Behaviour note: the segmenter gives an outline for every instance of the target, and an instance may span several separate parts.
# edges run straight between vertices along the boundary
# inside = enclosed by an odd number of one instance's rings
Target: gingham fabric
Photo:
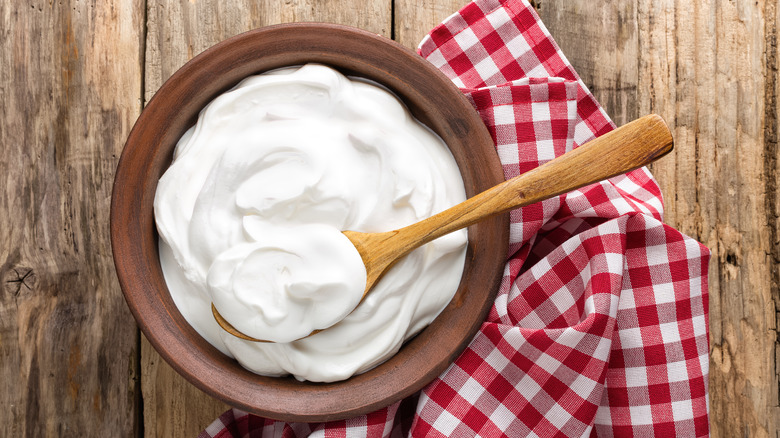
[[[227,411],[201,434],[201,438],[257,437],[526,437],[634,436],[681,437],[708,436],[708,332],[707,269],[710,252],[699,243],[662,223],[663,206],[659,187],[645,168],[511,212],[510,248],[499,293],[486,321],[465,352],[440,376],[416,396],[366,416],[331,423],[291,424],[264,419],[235,410]],[[419,53],[452,79],[472,102],[492,134],[506,178],[519,175],[615,127],[586,88],[529,4],[518,0],[476,0],[437,26],[420,44]]]

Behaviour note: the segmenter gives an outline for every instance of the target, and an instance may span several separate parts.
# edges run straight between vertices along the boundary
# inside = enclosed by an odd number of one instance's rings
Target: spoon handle
[[[457,230],[471,225],[488,217],[559,195],[593,183],[625,173],[648,164],[670,152],[674,148],[672,135],[664,120],[658,115],[652,114],[638,119],[599,137],[537,168],[499,184],[451,208],[429,218],[397,231],[397,240],[409,240],[409,245],[415,247]],[[420,243],[419,236],[424,236]]]

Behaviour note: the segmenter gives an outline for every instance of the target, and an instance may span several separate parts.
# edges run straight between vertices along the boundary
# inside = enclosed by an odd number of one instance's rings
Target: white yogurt
[[[406,340],[430,323],[444,308],[457,290],[465,259],[467,230],[455,232],[413,251],[390,270],[361,303],[367,275],[359,255],[341,231],[382,232],[409,225],[465,200],[463,183],[455,161],[441,139],[414,119],[395,95],[368,81],[348,78],[327,66],[309,65],[278,70],[245,79],[238,86],[213,100],[201,113],[197,124],[185,133],[176,146],[173,163],[159,182],[155,199],[155,215],[160,238],[161,263],[170,292],[183,317],[211,344],[257,374],[277,376],[291,374],[303,381],[337,381],[368,370],[392,356]],[[225,333],[213,319],[210,308],[212,302],[229,322],[245,334],[277,343],[246,342]],[[317,329],[325,330],[304,339],[295,340]]]

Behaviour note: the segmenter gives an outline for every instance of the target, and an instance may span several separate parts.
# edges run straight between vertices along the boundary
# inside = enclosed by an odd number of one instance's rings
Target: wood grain
[[[780,308],[780,200],[777,186],[780,173],[778,167],[777,34],[778,12],[775,1],[741,2],[724,1],[684,2],[642,0],[629,2],[609,1],[596,4],[582,1],[547,0],[539,3],[543,20],[587,85],[619,124],[637,110],[641,113],[656,112],[665,117],[675,133],[675,152],[651,167],[664,192],[667,222],[707,245],[714,252],[709,271],[711,344],[710,395],[712,437],[749,436],[776,436],[780,424],[777,320]],[[584,31],[588,38],[576,36]]]
[[[235,1],[225,2],[214,0],[191,2],[176,2],[161,0],[150,0],[148,4],[145,70],[145,95],[147,101],[169,76],[188,60],[202,51],[220,41],[242,32],[262,26],[293,21],[326,21],[355,26],[389,37],[391,33],[391,2],[386,0],[367,0],[363,1],[341,0]],[[142,382],[144,402],[144,435],[148,437],[194,437],[228,407],[201,392],[176,373],[168,364],[164,362],[144,338],[141,351]]]
[[[0,2],[0,13],[0,188],[0,319],[0,437],[80,436],[133,436],[139,428],[138,333],[116,282],[109,241],[108,216],[113,174],[124,139],[140,111],[143,11],[132,2],[63,1],[59,2]]]
[[[707,3],[676,4],[646,1],[639,3],[641,41],[640,52],[646,55],[640,63],[639,96],[640,111],[653,108],[674,118],[676,140],[681,146],[671,160],[654,167],[671,208],[667,220],[682,231],[699,239],[714,252],[709,274],[710,286],[711,370],[710,383],[713,436],[775,436],[778,430],[777,329],[776,323],[778,300],[777,278],[778,260],[776,183],[778,176],[777,167],[766,159],[777,155],[777,140],[771,138],[776,121],[776,99],[766,89],[774,90],[778,70],[766,61],[764,55],[775,50],[777,16],[774,3],[715,1]]]

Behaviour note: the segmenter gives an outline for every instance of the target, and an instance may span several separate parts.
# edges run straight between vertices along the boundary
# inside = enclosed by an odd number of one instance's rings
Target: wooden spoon
[[[648,164],[670,152],[673,148],[673,138],[664,120],[659,115],[648,115],[627,124],[597,138],[534,169],[495,186],[465,201],[431,217],[397,230],[378,233],[342,231],[355,246],[363,260],[367,273],[367,279],[364,297],[382,276],[396,261],[420,246],[449,233],[471,225],[494,215],[550,198],[605,179],[630,171]],[[244,335],[223,318],[212,304],[212,312],[219,325],[229,333],[242,339],[259,342],[268,342]]]

